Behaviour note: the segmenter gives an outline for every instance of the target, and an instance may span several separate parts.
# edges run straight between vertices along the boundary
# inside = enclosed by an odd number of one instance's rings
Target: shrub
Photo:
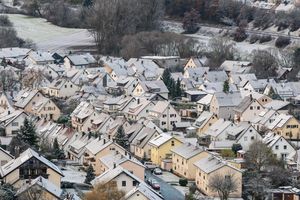
[[[239,42],[240,42],[244,41],[247,37],[247,35],[245,29],[241,27],[240,27],[238,28],[237,28],[234,34],[234,41]]]
[[[279,36],[276,40],[275,45],[277,48],[281,48],[285,47],[290,44],[291,41],[289,37],[281,36]]]
[[[180,180],[179,178],[179,185],[181,186],[185,186],[183,187],[187,186],[188,182],[189,181],[185,178],[181,178]]]
[[[272,39],[271,35],[262,35],[264,36],[260,36],[259,43],[263,43],[271,41]]]
[[[255,34],[250,36],[250,42],[249,40],[250,44],[253,44],[260,40],[260,36]]]

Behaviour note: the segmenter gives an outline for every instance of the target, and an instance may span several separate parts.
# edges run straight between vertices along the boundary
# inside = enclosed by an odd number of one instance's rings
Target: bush
[[[256,34],[252,35],[251,34],[249,43],[252,44],[253,44],[260,40],[260,36],[258,35],[254,35]]]
[[[279,36],[276,40],[275,45],[277,48],[281,48],[285,47],[290,44],[291,41],[289,37],[281,36]]]
[[[185,186],[183,187],[187,186],[188,182],[189,181],[185,178],[181,178],[180,180],[179,178],[179,185],[181,186]]]
[[[259,43],[263,43],[271,41],[272,39],[271,35],[262,35],[261,37],[260,35]]]
[[[242,42],[243,41],[248,37],[244,28],[238,27],[240,28],[237,28],[234,34],[234,41],[238,42]]]

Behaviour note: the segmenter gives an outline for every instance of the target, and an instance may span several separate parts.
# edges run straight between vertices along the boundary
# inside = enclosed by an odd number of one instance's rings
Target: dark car
[[[160,190],[160,186],[158,182],[154,179],[152,179],[151,186],[152,188],[156,190]]]

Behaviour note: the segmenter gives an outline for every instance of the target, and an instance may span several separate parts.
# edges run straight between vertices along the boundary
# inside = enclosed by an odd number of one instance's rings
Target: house
[[[182,63],[179,61],[181,61],[179,56],[143,56],[140,58],[144,59],[151,60],[156,63],[161,67],[159,68],[164,68],[177,67],[181,66]]]
[[[284,186],[274,189],[270,189],[268,193],[269,193],[270,197],[270,199],[275,200],[290,200],[288,199],[295,200],[299,200],[299,194],[300,190],[297,188],[290,186]],[[299,0],[299,4],[300,6],[300,2]]]
[[[77,133],[72,135],[74,136],[73,137],[68,144],[67,149],[66,147],[65,151],[67,155],[67,158],[82,165],[83,164],[84,166],[85,162],[85,158],[84,155],[85,151],[85,147],[92,141],[93,141],[93,138],[83,134]]]
[[[251,70],[252,64],[251,62],[245,61],[240,61],[226,60],[221,64],[220,69],[224,70],[226,73],[231,74],[242,74],[247,73]]]
[[[140,81],[136,86],[134,89],[132,95],[138,97],[144,95],[145,93],[149,93],[158,94],[165,98],[166,99],[168,99],[168,95],[169,91],[168,89],[162,80],[158,80],[156,81]]]
[[[181,121],[181,118],[178,113],[170,103],[171,102],[165,101],[158,101],[155,105],[150,111],[149,109],[149,117],[159,128],[164,129],[171,130],[174,128],[174,124]]]
[[[233,131],[235,128],[236,130],[236,125],[231,122],[232,121],[227,121],[221,118],[214,123],[210,126],[204,134],[205,135],[209,137],[211,141],[219,141],[226,140],[228,137],[228,132]]]
[[[64,57],[64,65],[66,69],[82,69],[90,67],[95,67],[97,66],[97,62],[93,56],[91,54],[87,53],[86,54],[76,55],[68,55]]]
[[[267,109],[271,109],[275,110],[280,113],[283,113],[287,114],[289,110],[293,108],[290,102],[286,101],[277,100],[273,100],[263,106]]]
[[[209,106],[210,106],[213,95],[211,94],[206,94],[206,95],[197,101],[197,111],[199,114],[203,112],[204,111],[205,111],[209,110]]]
[[[271,83],[269,82],[274,82],[274,80],[264,79],[260,79],[256,80],[249,80],[244,84],[243,88],[247,90],[252,92],[256,92],[263,93],[268,85]]]
[[[204,147],[201,147],[195,146],[190,143],[185,143],[181,145],[172,149],[171,148],[172,156],[172,167],[173,173],[177,174],[182,177],[186,178],[190,180],[195,180],[196,166],[193,164],[197,161],[209,156],[209,153],[205,151]]]
[[[101,158],[108,155],[122,154],[123,155],[127,154],[127,151],[122,147],[116,143],[106,138],[97,138],[92,140],[85,146],[84,151],[83,163],[85,167],[86,166],[92,165],[95,171],[95,174],[98,175],[102,173],[101,168],[100,158]]]
[[[23,185],[31,180],[41,176],[48,180],[57,187],[60,188],[61,184],[61,178],[64,176],[61,170],[54,164],[30,148],[25,151],[21,153],[19,157],[12,160],[8,162],[8,163],[1,167],[1,171],[0,171],[3,182],[13,185],[15,188],[19,188]]]
[[[195,178],[196,185],[199,190],[206,195],[210,197],[217,197],[219,196],[217,192],[212,189],[209,185],[211,181],[212,181],[217,177],[224,179],[228,178],[232,178],[235,182],[237,186],[237,189],[228,196],[231,198],[241,198],[242,192],[242,172],[234,167],[230,165],[225,161],[213,155],[211,155],[198,161],[194,164],[196,167],[196,180]]]
[[[103,110],[108,113],[114,113],[122,111],[130,102],[134,101],[134,98],[130,96],[121,95],[123,96],[114,97],[110,97],[106,99],[107,100],[103,102]]]
[[[128,106],[126,106],[123,110],[123,112],[128,120],[132,120],[134,121],[138,120],[142,118],[146,118],[148,116],[149,110],[150,110],[154,107],[154,103],[144,98],[135,98],[130,102]]]
[[[29,113],[37,116],[44,119],[51,120],[57,120],[60,116],[60,110],[52,100],[44,96],[37,90],[23,90],[18,93],[18,94],[14,100],[15,102],[14,106],[18,108],[18,109],[22,109],[27,113]]]
[[[91,183],[94,186],[101,183],[101,184],[105,184],[113,181],[116,183],[118,190],[120,190],[126,193],[130,192],[133,189],[140,184],[144,182],[143,181],[133,174],[127,170],[120,166],[116,166],[116,167],[105,172],[95,178]]]
[[[21,110],[17,110],[12,113],[8,115],[4,116],[0,118],[0,127],[1,127],[5,129],[5,134],[6,136],[17,135],[18,132],[21,126],[22,126],[25,119],[25,118],[29,116],[24,112]]]
[[[61,98],[65,98],[69,97],[74,96],[76,92],[80,90],[80,87],[79,87],[70,81],[70,80],[62,78],[61,79],[57,79],[52,82],[48,87],[48,92],[47,90],[48,95],[55,97]]]
[[[30,64],[39,65],[54,64],[55,60],[50,53],[46,52],[30,51],[24,58],[24,60],[27,60]]]
[[[208,71],[208,72],[204,74],[204,81],[211,82],[220,82],[224,83],[227,79],[228,81],[228,76],[225,71]]]
[[[156,128],[144,127],[137,133],[137,134],[133,141],[130,144],[130,148],[133,149],[133,152],[135,156],[141,159],[150,160],[151,158],[151,145],[150,147],[149,141],[153,139],[159,135],[160,134],[158,130]]]
[[[259,141],[262,140],[262,137],[258,132],[251,124],[250,122],[240,122],[235,129],[233,129],[227,132],[228,138],[230,140],[235,140],[235,143],[240,144],[241,144],[242,147],[244,151],[247,151],[252,143],[255,141]]]
[[[96,133],[106,133],[111,125],[114,121],[114,119],[109,115],[105,113],[101,112],[101,113],[97,115],[96,119],[92,119],[91,123],[92,127],[91,128],[91,132]]]
[[[94,113],[94,109],[93,105],[87,102],[81,102],[72,113],[71,116],[72,127],[78,131],[82,131],[82,128],[88,117]]]
[[[188,69],[199,68],[204,67],[204,61],[206,60],[196,57],[191,57],[187,62],[184,67],[184,71]]]
[[[234,108],[235,113],[235,117],[234,118],[236,122],[245,121],[249,121],[254,118],[258,116],[261,112],[263,108],[263,104],[262,106],[256,99],[255,100],[251,94],[250,96],[243,97],[243,99],[240,103],[236,108]]]
[[[53,64],[47,64],[49,65],[45,65],[41,66],[44,76],[45,75],[51,79],[52,80],[56,79],[64,75],[65,70],[61,65]]]
[[[100,158],[100,174],[104,173],[104,172],[114,168],[114,167],[119,166],[120,166],[127,170],[140,179],[144,181],[145,175],[145,166],[139,161],[126,152],[125,151],[125,155],[124,155],[120,153],[109,154]]]
[[[151,188],[151,187],[144,183],[140,183],[139,185],[134,188],[125,195],[124,200],[163,200],[164,198],[158,193]]]
[[[159,166],[160,166],[163,160],[166,159],[170,159],[172,158],[172,154],[171,149],[176,147],[182,144],[183,142],[179,139],[174,136],[164,133],[163,133],[149,141],[149,144],[151,148],[151,161],[155,164]]]
[[[0,167],[4,165],[10,161],[14,159],[14,156],[12,155],[7,151],[0,147]]]
[[[196,120],[193,125],[196,129],[196,131],[199,136],[207,131],[208,128],[218,120],[218,117],[214,114],[207,111],[205,111],[200,114],[200,115]]]
[[[274,121],[267,125],[267,129],[271,130],[277,134],[284,137],[285,139],[298,140],[299,140],[300,136],[299,128],[300,126],[299,122],[294,116],[285,114],[280,114],[274,118]]]
[[[245,85],[249,82],[248,81],[252,80],[250,81],[256,81],[257,79],[256,75],[253,73],[247,73],[245,74],[230,74],[229,81],[231,83],[235,84],[238,88],[242,88],[246,86]]]
[[[282,136],[278,135],[273,132],[269,132],[263,139],[262,141],[271,149],[272,149],[273,154],[280,160],[286,161],[286,159],[290,157],[295,156],[297,152],[296,151],[294,147]]]
[[[40,176],[25,184],[18,190],[17,191],[15,195],[16,196],[18,200],[25,200],[32,199],[33,196],[38,196],[39,199],[48,200],[63,200],[63,190],[59,187],[52,183],[48,180],[41,176]]]
[[[196,81],[202,80],[203,77],[205,73],[207,73],[209,71],[209,67],[197,67],[195,68],[191,67],[193,68],[188,68],[184,70],[183,77],[184,78],[192,79]],[[176,78],[175,80],[177,80]]]
[[[221,92],[219,93],[215,93],[212,99],[210,107],[210,112],[211,112],[215,114],[220,118],[229,119],[233,119],[234,117],[234,109],[239,105],[242,100],[242,98],[240,92],[236,92],[228,93]]]
[[[10,48],[0,48],[0,59],[4,59],[3,58],[10,60],[11,59],[20,59],[24,58],[28,53],[29,55],[29,52],[33,50],[25,48],[12,47],[14,48],[8,47]]]
[[[9,98],[9,95],[4,92],[2,92],[0,98],[0,117],[3,116],[8,115],[15,111],[14,106],[13,108],[13,103],[11,98]]]

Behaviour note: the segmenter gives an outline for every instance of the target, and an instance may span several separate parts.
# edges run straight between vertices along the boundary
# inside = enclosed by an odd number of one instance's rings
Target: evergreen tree
[[[229,84],[228,80],[226,80],[223,85],[223,92],[228,93],[229,91]]]
[[[84,8],[85,7],[89,7],[88,8],[92,6],[93,6],[94,3],[93,0],[84,0],[83,3]]]
[[[129,144],[127,135],[126,135],[124,130],[123,127],[124,126],[119,126],[119,127],[116,134],[115,139],[116,143],[120,145],[121,146],[126,149],[128,148],[128,144]]]
[[[182,93],[181,84],[179,79],[178,77],[176,84],[176,97],[181,97]]]
[[[90,184],[90,183],[95,177],[95,175],[94,170],[92,165],[88,165],[90,166],[87,168],[87,173],[85,181],[86,184]]]
[[[167,87],[169,90],[171,83],[171,78],[172,80],[171,75],[171,73],[169,69],[168,68],[164,70],[162,77],[162,79],[164,83]]]
[[[200,17],[199,12],[197,10],[193,9],[192,8],[190,12],[186,12],[184,15],[183,22],[183,28],[186,32],[187,33],[195,33],[198,29],[198,24]]]
[[[53,144],[54,157],[57,159],[65,159],[65,155],[64,152],[60,147],[58,143],[57,138],[55,138]]]
[[[23,124],[18,132],[18,136],[20,140],[32,147],[36,149],[38,149],[38,145],[39,139],[36,133],[36,128],[32,121],[31,121],[26,118],[25,119],[23,123]]]

